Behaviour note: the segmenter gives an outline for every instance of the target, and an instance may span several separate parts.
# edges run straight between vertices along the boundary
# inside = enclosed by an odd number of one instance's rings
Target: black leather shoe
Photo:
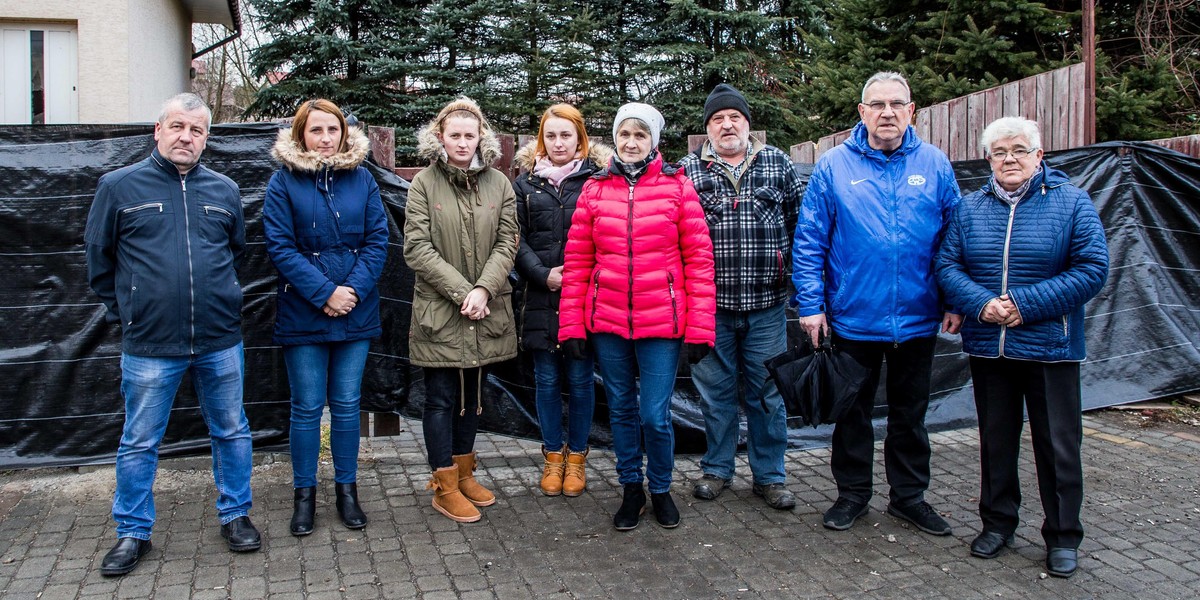
[[[105,576],[116,576],[128,573],[136,567],[140,560],[151,548],[151,541],[128,537],[118,539],[117,543],[104,557],[100,567],[100,573]]]
[[[316,492],[316,487],[294,488],[294,508],[289,528],[292,535],[298,537],[307,536],[313,532],[315,516]]]
[[[630,483],[624,485],[623,500],[620,507],[614,516],[613,521],[614,528],[619,531],[633,530],[639,524],[641,515],[644,511],[646,502],[646,495],[641,483]]]
[[[1002,552],[1005,547],[1010,546],[1013,542],[1013,534],[1006,535],[993,531],[983,530],[972,542],[970,548],[970,555],[984,559],[991,559],[996,557]]]
[[[952,532],[950,525],[926,502],[922,501],[912,505],[902,507],[889,503],[887,510],[888,514],[910,522],[923,532],[939,536],[949,536]]]
[[[834,505],[823,514],[823,525],[828,529],[841,531],[849,529],[857,519],[867,514],[869,505],[842,498],[838,498]]]
[[[1049,548],[1046,563],[1049,574],[1056,577],[1065,578],[1069,578],[1074,574],[1078,567],[1078,553],[1077,549],[1071,548]]]
[[[257,551],[261,546],[261,539],[259,533],[250,520],[248,516],[241,516],[221,526],[221,535],[227,542],[229,549],[234,552],[248,552]]]
[[[339,483],[335,485],[336,508],[344,526],[351,530],[363,529],[367,523],[367,517],[361,509],[358,501],[356,483],[343,484]]]
[[[707,500],[713,500],[717,498],[725,488],[729,486],[730,482],[715,475],[706,473],[694,485],[693,492],[693,496],[698,499]]]
[[[665,528],[673,528],[678,526],[680,521],[680,515],[669,492],[663,493],[651,494],[651,498],[654,515],[658,523]]]

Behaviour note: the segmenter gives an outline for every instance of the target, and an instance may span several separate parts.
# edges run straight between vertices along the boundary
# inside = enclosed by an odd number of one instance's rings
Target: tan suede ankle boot
[[[568,452],[565,467],[565,475],[563,480],[562,489],[563,495],[570,497],[576,497],[582,494],[586,487],[586,473],[585,471],[586,459],[589,449],[585,449],[582,453]]]
[[[565,447],[560,451],[548,452],[543,446],[542,451],[545,459],[543,475],[540,483],[540,487],[545,496],[555,496],[559,495],[563,492],[564,474],[564,461]]]
[[[475,506],[459,491],[459,470],[457,466],[450,466],[437,469],[426,489],[436,490],[432,502],[432,506],[441,513],[454,521],[466,523],[481,520],[481,514]]]
[[[494,494],[478,483],[475,479],[473,473],[476,468],[475,451],[467,454],[455,455],[452,458],[458,469],[458,488],[466,499],[476,506],[482,507],[494,504],[496,500]]]

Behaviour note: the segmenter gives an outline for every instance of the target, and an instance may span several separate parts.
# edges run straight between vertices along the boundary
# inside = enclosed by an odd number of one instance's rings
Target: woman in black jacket
[[[608,162],[612,150],[602,145],[589,143],[582,115],[570,104],[556,104],[547,109],[542,116],[537,139],[520,150],[515,159],[524,172],[513,182],[521,233],[516,268],[526,283],[521,310],[520,346],[533,356],[536,387],[536,406],[543,439],[544,471],[540,486],[545,495],[579,496],[586,486],[585,464],[595,399],[592,357],[576,360],[564,356],[558,343],[558,311],[562,278],[563,253],[577,199],[586,180]],[[567,435],[564,446],[562,393],[564,380],[568,391]]]

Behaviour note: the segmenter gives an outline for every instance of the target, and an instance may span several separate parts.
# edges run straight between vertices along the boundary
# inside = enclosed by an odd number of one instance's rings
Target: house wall
[[[189,15],[178,0],[0,0],[0,21],[75,22],[77,29],[78,53],[77,59],[79,118],[80,123],[117,123],[155,120],[162,101],[172,95],[190,89],[191,28]]]

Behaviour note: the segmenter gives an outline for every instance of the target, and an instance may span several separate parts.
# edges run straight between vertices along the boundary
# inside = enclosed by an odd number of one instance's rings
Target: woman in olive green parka
[[[473,522],[481,517],[477,507],[495,503],[494,495],[474,481],[475,456],[473,447],[481,404],[484,367],[516,356],[517,342],[508,275],[514,264],[518,241],[514,194],[508,178],[489,166],[500,156],[499,143],[476,103],[463,96],[444,107],[435,119],[418,133],[418,153],[432,164],[414,177],[409,191],[406,212],[404,258],[415,275],[409,351],[412,364],[424,367],[425,403],[422,419],[427,453],[434,476],[429,487],[436,490],[432,506],[456,522]]]

